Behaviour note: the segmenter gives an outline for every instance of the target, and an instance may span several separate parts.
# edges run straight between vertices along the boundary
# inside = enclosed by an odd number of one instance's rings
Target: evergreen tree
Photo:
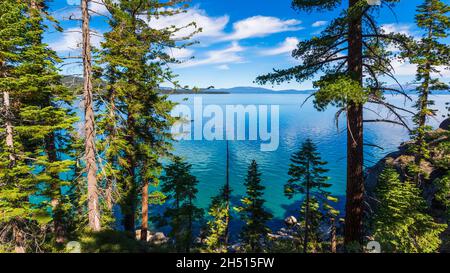
[[[26,38],[23,34],[29,32],[29,19],[26,15],[28,6],[15,0],[0,1],[0,31],[2,38],[0,42],[0,89],[2,93],[2,110],[1,121],[5,131],[2,135],[0,150],[0,208],[1,242],[8,251],[13,249],[17,252],[25,252],[28,247],[28,242],[25,234],[29,233],[24,226],[34,226],[37,219],[42,219],[41,225],[48,223],[48,215],[31,203],[29,197],[37,192],[36,181],[31,174],[33,169],[24,159],[27,155],[22,138],[14,127],[20,122],[17,106],[20,102],[21,88],[24,84],[23,79],[22,65],[27,42]],[[35,218],[43,215],[47,216],[43,218]]]
[[[258,172],[258,166],[255,160],[253,160],[248,169],[247,176],[245,180],[246,191],[246,195],[242,200],[243,206],[236,208],[245,224],[240,236],[244,243],[250,247],[251,252],[262,252],[261,240],[265,240],[270,229],[267,226],[267,222],[272,218],[272,214],[268,212],[264,209],[264,205],[265,201],[263,197],[265,187],[261,185],[261,173]]]
[[[315,105],[317,109],[322,110],[330,104],[340,108],[338,114],[345,112],[347,117],[347,180],[345,234],[345,244],[362,241],[363,195],[364,191],[363,156],[363,105],[367,102],[383,105],[394,114],[397,120],[381,119],[365,121],[389,122],[407,126],[401,115],[395,112],[402,110],[391,105],[383,100],[382,91],[403,92],[384,85],[380,78],[386,77],[395,79],[390,62],[392,58],[391,54],[385,50],[389,44],[404,44],[406,39],[401,35],[383,32],[378,26],[372,15],[380,6],[371,5],[365,0],[348,0],[348,8],[341,13],[320,35],[299,43],[298,48],[294,50],[292,56],[302,61],[299,65],[291,68],[278,70],[272,73],[258,77],[257,82],[261,84],[269,83],[279,83],[292,80],[301,81],[308,80],[320,73],[325,73],[313,84],[318,90],[315,94]],[[293,0],[292,5],[294,9],[301,11],[323,11],[341,8],[344,1],[340,0],[325,1],[307,0]],[[381,4],[391,5],[399,0],[383,0]]]
[[[206,232],[206,237],[205,241],[207,250],[209,252],[216,252],[220,253],[227,252],[227,246],[226,237],[227,239],[228,226],[230,218],[230,211],[227,205],[226,198],[230,195],[228,187],[226,185],[222,187],[218,195],[213,197],[210,205],[208,210],[208,214],[210,218],[207,223]]]
[[[418,112],[414,116],[413,120],[416,126],[413,132],[413,136],[415,143],[413,151],[416,156],[416,163],[419,167],[422,159],[429,159],[430,153],[428,145],[425,139],[426,133],[430,131],[432,127],[427,125],[427,119],[436,115],[436,110],[431,108],[434,102],[430,97],[433,91],[440,90],[448,90],[450,87],[441,81],[437,75],[441,72],[444,67],[449,67],[450,59],[450,47],[445,43],[445,39],[449,37],[450,21],[450,7],[439,0],[425,0],[423,4],[419,5],[417,11],[416,20],[417,26],[424,31],[423,37],[412,45],[413,50],[405,53],[412,63],[417,65],[416,81],[420,84],[417,88],[418,95],[418,99],[415,105]],[[419,181],[423,180],[419,171],[418,175]]]
[[[325,190],[332,185],[327,182],[328,178],[324,175],[329,171],[323,167],[328,163],[322,161],[315,145],[311,139],[307,139],[302,145],[301,149],[292,155],[291,162],[288,174],[291,177],[285,186],[285,195],[290,198],[297,194],[301,194],[305,196],[304,201],[302,202],[300,222],[303,229],[303,252],[307,252],[310,245],[315,245],[318,241],[320,224],[325,218],[322,209],[328,209],[332,208],[326,203],[330,200],[334,200],[330,197],[330,193]]]
[[[27,243],[24,239],[25,229],[31,226],[44,230],[47,224],[52,223],[53,239],[60,243],[64,241],[65,229],[63,221],[66,205],[62,203],[66,198],[62,193],[62,188],[70,183],[61,177],[73,169],[74,161],[61,158],[62,154],[70,155],[73,129],[73,123],[77,120],[69,109],[73,96],[61,83],[61,77],[55,65],[61,60],[42,41],[42,36],[47,27],[43,20],[54,21],[45,11],[46,7],[44,1],[32,0],[25,5],[15,1],[8,1],[3,4],[12,10],[4,10],[6,16],[2,17],[6,22],[2,25],[6,37],[12,38],[9,42],[2,44],[5,59],[1,61],[4,71],[1,84],[4,91],[5,121],[7,132],[2,161],[2,166],[8,166],[2,174],[2,179],[5,183],[5,187],[0,187],[2,208],[6,215],[3,222],[12,227],[16,245],[16,251],[24,251]],[[39,202],[32,204],[31,199],[39,200]],[[8,164],[4,159],[8,156]],[[28,238],[32,242],[37,240]]]
[[[170,235],[174,240],[177,251],[189,253],[193,242],[193,224],[197,221],[202,218],[203,211],[195,206],[194,202],[198,191],[196,187],[198,183],[196,177],[190,174],[191,165],[185,162],[183,162],[181,158],[175,157],[172,163],[165,168],[165,175],[161,177],[162,183],[160,188],[170,202],[164,212],[161,224],[166,224],[170,226],[171,230]]]
[[[414,184],[408,181],[403,182],[399,180],[399,175],[392,167],[387,166],[379,178],[379,184],[377,187],[376,195],[378,200],[378,206],[377,211],[373,219],[374,227],[374,238],[381,244],[383,252],[414,253],[421,253],[436,252],[441,244],[440,234],[446,229],[446,225],[436,223],[431,216],[426,213],[426,204],[421,195],[420,189]]]
[[[121,208],[125,230],[134,232],[139,189],[146,189],[149,182],[155,189],[149,196],[143,193],[142,203],[154,202],[158,203],[165,199],[163,194],[157,190],[159,173],[163,170],[159,159],[169,155],[172,137],[169,130],[175,119],[169,115],[174,105],[165,95],[159,94],[159,85],[164,82],[172,82],[174,77],[167,64],[177,62],[167,54],[167,48],[178,48],[186,46],[175,40],[172,35],[181,29],[171,27],[160,29],[152,28],[151,23],[154,18],[175,15],[183,11],[182,1],[173,1],[165,2],[145,0],[125,0],[121,1],[105,0],[104,2],[110,14],[109,23],[111,30],[104,35],[105,39],[102,45],[96,74],[106,83],[106,87],[99,95],[99,106],[106,110],[100,114],[98,122],[99,134],[103,136],[99,148],[106,164],[103,171],[109,192],[112,186],[116,187],[116,201]]]

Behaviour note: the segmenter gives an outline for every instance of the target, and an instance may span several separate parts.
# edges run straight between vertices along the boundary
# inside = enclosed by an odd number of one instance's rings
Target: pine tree
[[[62,193],[62,188],[70,183],[61,177],[73,168],[74,162],[68,159],[62,159],[59,155],[70,154],[73,128],[76,119],[69,109],[73,96],[61,83],[61,77],[55,65],[61,60],[41,40],[46,27],[43,20],[54,21],[45,11],[45,2],[36,0],[23,4],[13,1],[8,1],[3,4],[12,10],[3,10],[5,22],[2,26],[6,37],[11,38],[9,42],[2,44],[5,59],[1,61],[3,74],[1,87],[4,91],[4,103],[7,113],[5,122],[7,130],[5,145],[2,153],[2,166],[7,166],[1,177],[5,185],[0,187],[3,213],[5,211],[4,223],[12,228],[17,251],[25,251],[27,244],[37,242],[36,238],[28,238],[28,243],[24,234],[32,234],[25,229],[32,227],[36,230],[44,230],[48,224],[52,222],[53,238],[58,243],[64,242],[65,228],[63,221],[65,206],[62,202],[65,198]],[[40,201],[36,204],[32,202],[32,198]],[[3,158],[8,155],[8,164]]]
[[[147,213],[145,208],[148,201],[158,203],[165,199],[163,194],[157,190],[159,175],[162,169],[160,159],[169,155],[172,137],[169,130],[175,119],[169,114],[174,105],[165,95],[159,94],[159,85],[164,82],[172,82],[174,77],[166,65],[177,61],[166,54],[168,47],[185,47],[172,37],[180,28],[154,29],[151,25],[152,19],[161,16],[172,16],[183,11],[178,0],[168,2],[131,0],[117,1],[107,0],[103,2],[111,15],[108,22],[111,28],[104,36],[96,74],[106,83],[106,87],[99,95],[99,107],[106,110],[98,116],[99,135],[103,136],[99,148],[106,164],[103,171],[107,181],[103,184],[116,187],[116,201],[121,208],[125,230],[135,232],[135,216],[138,205],[139,189],[146,191],[148,185],[155,186],[150,195],[143,193],[141,200],[143,204],[143,214]],[[142,227],[145,233],[146,227]]]
[[[436,110],[431,108],[434,102],[430,97],[433,91],[440,90],[448,90],[450,87],[441,81],[438,76],[433,76],[440,73],[444,67],[449,67],[450,59],[450,47],[445,43],[445,39],[449,37],[450,21],[450,7],[439,0],[425,0],[423,4],[419,5],[417,9],[416,20],[417,26],[424,31],[423,37],[418,41],[413,44],[413,50],[404,54],[409,58],[411,63],[417,64],[417,68],[416,81],[421,84],[417,87],[418,99],[415,105],[417,112],[414,116],[413,120],[416,126],[413,132],[413,136],[415,143],[413,151],[416,156],[416,163],[420,168],[421,159],[429,159],[430,153],[428,145],[425,139],[426,134],[433,128],[427,125],[427,120],[436,115]],[[419,170],[417,183],[423,180]]]
[[[207,223],[205,244],[208,252],[216,252],[220,253],[227,252],[227,243],[226,239],[227,237],[228,227],[230,219],[230,211],[227,205],[226,201],[228,196],[230,196],[229,188],[225,185],[220,189],[219,195],[213,197],[210,205],[208,211],[208,215],[210,218]]]
[[[246,191],[246,195],[242,200],[242,206],[236,208],[245,224],[241,232],[240,236],[244,243],[250,248],[251,252],[262,252],[261,240],[265,240],[270,230],[266,223],[272,218],[272,214],[268,212],[264,209],[264,205],[265,201],[263,197],[265,187],[261,185],[261,172],[259,174],[257,162],[253,160],[248,169],[247,176],[245,180]]]
[[[325,217],[322,211],[323,210],[332,208],[326,203],[332,199],[330,193],[325,190],[332,186],[327,182],[328,178],[324,175],[329,171],[323,167],[328,163],[322,161],[315,145],[311,139],[307,139],[302,145],[301,149],[292,155],[291,162],[288,174],[291,177],[285,186],[285,194],[288,198],[292,198],[297,194],[303,194],[305,197],[302,203],[300,221],[303,228],[303,252],[307,252],[310,244],[313,245],[317,243],[318,237],[318,230]]]
[[[195,206],[194,202],[196,198],[198,181],[196,177],[190,174],[191,165],[185,162],[183,162],[181,158],[175,157],[172,163],[165,168],[165,175],[161,177],[162,182],[161,187],[162,192],[165,194],[170,203],[164,212],[162,224],[167,223],[171,229],[170,235],[174,240],[177,251],[189,253],[193,242],[193,224],[197,221],[202,218],[203,211]]]
[[[348,0],[348,9],[344,10],[320,35],[299,43],[298,48],[293,51],[293,57],[302,61],[300,65],[287,69],[277,70],[273,73],[257,77],[257,82],[261,84],[270,83],[278,83],[294,80],[301,82],[312,78],[317,74],[324,73],[313,85],[319,90],[315,93],[315,105],[317,109],[322,110],[330,104],[340,108],[338,114],[345,112],[347,116],[347,180],[345,234],[346,245],[355,242],[361,243],[362,238],[363,196],[364,192],[363,157],[363,105],[367,102],[383,105],[394,114],[397,120],[381,119],[365,121],[389,122],[407,126],[401,115],[396,112],[404,110],[396,108],[383,100],[382,91],[389,91],[399,93],[405,93],[399,90],[384,86],[381,77],[395,78],[392,72],[390,62],[392,58],[391,54],[385,50],[389,44],[405,44],[406,38],[398,34],[382,33],[371,13],[379,8],[370,4],[365,0]],[[292,0],[293,9],[309,12],[315,10],[321,11],[339,9],[345,1],[339,0],[325,1],[299,0]],[[382,0],[382,6],[394,4],[398,0]]]
[[[379,184],[376,191],[378,206],[377,211],[373,219],[374,227],[374,238],[381,244],[383,252],[412,253],[423,253],[436,252],[441,244],[440,234],[446,229],[447,225],[436,223],[433,218],[426,213],[426,204],[421,195],[420,189],[414,184],[408,181],[403,182],[399,180],[399,175],[392,167],[387,166],[379,178]]]
[[[2,111],[1,120],[5,130],[1,140],[0,153],[0,215],[2,245],[8,250],[14,249],[15,252],[25,252],[28,247],[28,242],[25,234],[28,233],[24,226],[35,226],[36,216],[43,215],[41,210],[30,202],[29,196],[33,195],[37,192],[36,183],[31,174],[32,168],[23,158],[27,156],[21,137],[15,127],[20,122],[17,106],[20,102],[20,91],[23,84],[21,80],[23,74],[21,64],[23,62],[27,41],[23,34],[28,32],[29,19],[26,15],[28,6],[15,0],[0,1],[0,31],[2,38],[0,42],[0,89],[2,93]],[[46,217],[42,224],[48,223],[48,217]]]

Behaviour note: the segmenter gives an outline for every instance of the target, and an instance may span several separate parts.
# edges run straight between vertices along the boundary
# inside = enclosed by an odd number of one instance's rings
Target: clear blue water
[[[309,137],[316,143],[323,158],[328,164],[330,180],[333,194],[341,199],[339,205],[341,209],[344,202],[346,170],[346,147],[345,116],[341,117],[338,131],[334,117],[337,109],[331,107],[322,113],[315,110],[311,100],[301,107],[301,105],[308,95],[298,94],[230,94],[210,95],[198,94],[200,95],[172,95],[169,99],[192,107],[194,96],[201,96],[204,105],[213,104],[219,105],[224,109],[225,105],[241,104],[246,105],[279,105],[280,113],[280,141],[279,148],[272,152],[261,152],[259,141],[229,141],[230,167],[230,181],[233,192],[233,201],[236,206],[245,191],[243,184],[249,163],[254,159],[258,162],[262,176],[262,181],[266,188],[265,197],[267,201],[266,206],[273,214],[275,218],[273,224],[277,227],[285,216],[298,214],[298,207],[301,197],[290,200],[283,195],[283,186],[288,179],[288,171],[291,154],[296,151],[304,140]],[[198,205],[204,208],[208,206],[211,197],[216,194],[225,181],[226,147],[226,141],[182,140],[174,144],[176,154],[183,157],[193,165],[192,171],[199,181]],[[399,126],[385,123],[368,123],[365,127],[365,142],[383,146],[384,150],[367,146],[365,149],[366,165],[370,166],[390,152],[395,151],[401,143],[409,138],[407,131]],[[450,101],[450,96],[446,95],[434,96],[437,109],[445,110],[445,102]],[[403,97],[387,95],[388,102],[403,107],[404,101]],[[439,115],[430,123],[435,127],[443,118]],[[365,112],[365,119],[374,118],[375,114],[369,110]],[[376,106],[368,106],[373,110],[386,114]],[[411,103],[406,103],[409,108]]]

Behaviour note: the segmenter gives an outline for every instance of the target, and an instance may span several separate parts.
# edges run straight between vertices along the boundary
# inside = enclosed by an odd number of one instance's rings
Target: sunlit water
[[[291,154],[299,149],[302,142],[309,137],[317,144],[319,151],[323,158],[328,164],[330,181],[332,185],[331,192],[340,199],[339,208],[342,209],[345,192],[346,164],[346,147],[345,116],[343,115],[337,128],[335,120],[336,109],[331,107],[323,112],[318,112],[310,101],[300,106],[309,95],[297,94],[205,94],[200,95],[172,95],[169,99],[192,107],[194,96],[201,96],[204,106],[211,104],[220,105],[225,111],[225,105],[279,105],[280,112],[279,127],[279,146],[276,151],[268,152],[261,152],[259,141],[229,141],[230,169],[230,182],[233,192],[233,205],[238,205],[240,199],[245,192],[244,179],[247,172],[248,164],[254,159],[259,165],[263,183],[266,188],[265,195],[267,209],[273,213],[275,219],[271,226],[279,226],[286,215],[297,215],[300,201],[302,197],[298,196],[291,200],[284,196],[283,187],[288,179],[288,171]],[[226,141],[192,140],[190,141],[182,140],[174,144],[176,154],[181,156],[192,164],[192,172],[199,179],[197,204],[201,207],[206,208],[210,202],[210,198],[218,193],[219,188],[224,184],[226,172]],[[390,152],[395,151],[401,143],[409,138],[407,130],[395,125],[384,123],[367,123],[365,127],[364,134],[365,142],[381,146],[384,150],[369,146],[365,147],[366,166],[370,166]],[[450,96],[446,95],[433,96],[436,106],[441,112],[436,118],[429,123],[436,127],[442,119],[441,115],[445,110],[445,102],[450,101]],[[405,99],[399,96],[387,96],[388,102],[404,107]],[[365,119],[376,118],[375,114],[371,111],[365,111]],[[382,111],[376,106],[370,106],[371,110]],[[411,103],[406,103],[407,107],[411,107]]]

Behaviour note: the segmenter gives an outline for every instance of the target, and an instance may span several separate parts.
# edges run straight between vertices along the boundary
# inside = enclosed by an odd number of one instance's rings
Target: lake
[[[244,181],[248,165],[252,160],[256,160],[259,165],[262,176],[262,182],[266,188],[265,195],[267,209],[273,213],[275,219],[271,226],[279,226],[287,215],[298,215],[300,196],[290,200],[284,196],[283,187],[288,179],[288,171],[291,154],[299,149],[302,142],[309,137],[315,142],[322,157],[328,164],[330,181],[332,185],[331,191],[336,196],[340,198],[339,209],[343,210],[346,178],[346,147],[345,114],[341,118],[337,129],[335,119],[336,108],[331,107],[323,112],[319,112],[314,108],[311,99],[301,107],[308,95],[304,94],[204,94],[190,95],[170,95],[171,100],[193,108],[194,98],[201,98],[204,106],[212,104],[218,105],[224,110],[226,105],[279,105],[279,146],[275,151],[263,152],[260,148],[260,141],[229,141],[230,169],[230,184],[233,191],[233,205],[238,205],[240,198],[245,192]],[[199,179],[197,204],[201,207],[206,208],[210,202],[210,198],[218,193],[219,188],[224,184],[226,172],[226,141],[190,140],[182,140],[174,144],[176,154],[186,159],[192,166],[192,172]],[[365,150],[365,166],[371,166],[387,154],[396,150],[401,143],[409,138],[407,130],[397,125],[385,123],[366,123],[365,128],[365,143],[370,143],[382,146],[384,150],[366,145]],[[436,102],[435,108],[440,110],[439,115],[429,123],[437,127],[443,119],[441,115],[445,112],[445,102],[450,101],[450,95],[437,95],[432,97]],[[377,106],[369,106],[370,110],[365,111],[365,119],[377,118],[375,112],[385,113]],[[390,103],[400,106],[405,106],[404,97],[387,95],[387,99]],[[411,108],[412,102],[406,102],[406,107]]]

